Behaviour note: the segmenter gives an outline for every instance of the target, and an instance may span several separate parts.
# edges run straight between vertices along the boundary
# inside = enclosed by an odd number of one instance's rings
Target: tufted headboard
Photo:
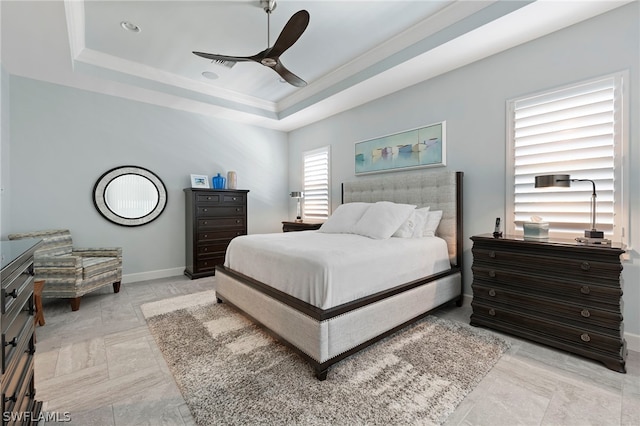
[[[364,177],[354,181],[342,183],[342,203],[386,201],[409,204],[414,204],[420,207],[430,206],[430,211],[443,210],[443,215],[436,234],[447,242],[451,264],[455,266],[461,267],[463,246],[462,239],[462,184],[463,172],[443,171],[439,172],[422,171],[396,175],[390,174],[381,177]]]

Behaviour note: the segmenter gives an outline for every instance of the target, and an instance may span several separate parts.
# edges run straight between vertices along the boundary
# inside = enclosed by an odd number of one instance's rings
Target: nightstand
[[[322,223],[298,222],[284,221],[282,222],[283,226],[282,228],[283,232],[303,231],[308,230],[316,230],[321,227]]]
[[[624,373],[627,351],[623,333],[622,296],[621,272],[623,268],[620,257],[625,251],[620,244],[609,246],[584,245],[572,240],[526,240],[521,237],[511,236],[496,238],[489,234],[470,237],[473,242],[472,288],[473,293],[471,325],[483,326],[541,343],[599,361],[610,369]]]

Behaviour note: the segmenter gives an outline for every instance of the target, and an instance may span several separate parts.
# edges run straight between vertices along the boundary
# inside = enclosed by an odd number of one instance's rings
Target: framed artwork
[[[407,169],[427,167],[438,167],[446,165],[446,121],[389,135],[355,143],[355,175],[403,170]]]
[[[209,179],[207,175],[201,175],[191,174],[191,187],[194,188],[210,188]]]

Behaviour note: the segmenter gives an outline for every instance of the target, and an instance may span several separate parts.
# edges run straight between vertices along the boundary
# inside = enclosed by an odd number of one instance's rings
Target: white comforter
[[[353,234],[331,234],[312,231],[270,234],[257,234],[235,237],[227,248],[225,263],[226,267],[251,277],[319,308],[328,309],[401,284],[442,271],[450,269],[446,242],[438,237],[412,238],[394,238],[379,240]]]

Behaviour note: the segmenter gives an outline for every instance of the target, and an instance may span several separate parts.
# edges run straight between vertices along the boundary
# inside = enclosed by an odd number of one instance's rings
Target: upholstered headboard
[[[430,211],[443,210],[443,215],[436,234],[447,242],[451,264],[461,267],[462,257],[462,182],[463,172],[444,171],[438,172],[423,171],[372,177],[364,177],[354,181],[343,183],[342,192],[342,203],[386,201],[409,204],[414,204],[420,207],[430,206]]]

